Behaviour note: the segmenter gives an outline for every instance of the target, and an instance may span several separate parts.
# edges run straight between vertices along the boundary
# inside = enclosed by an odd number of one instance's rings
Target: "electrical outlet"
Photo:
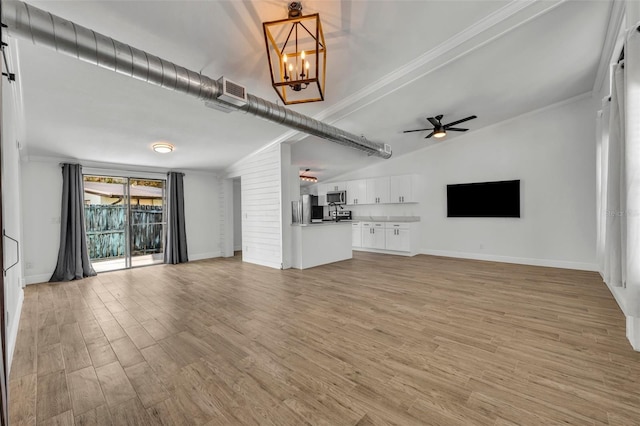
[[[61,222],[61,218],[59,217],[52,217],[51,219],[51,223],[54,224],[60,224]]]
[[[26,262],[25,267],[25,269],[31,269],[33,268],[33,264],[30,262]]]

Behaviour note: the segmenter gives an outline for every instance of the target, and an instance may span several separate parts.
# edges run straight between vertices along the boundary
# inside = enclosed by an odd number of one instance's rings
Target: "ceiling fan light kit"
[[[452,126],[477,118],[477,116],[473,115],[450,123],[443,125],[441,121],[444,116],[442,114],[434,117],[428,117],[427,120],[435,127],[431,128],[428,128],[402,131],[404,132],[402,133],[419,132],[431,130],[432,132],[428,134],[425,138],[426,139],[433,137],[439,139],[443,138],[447,135],[447,131],[465,132],[469,130],[464,128],[456,128]]]
[[[325,92],[326,54],[326,46],[319,13],[303,16],[301,2],[289,2],[288,18],[280,20],[263,23],[263,28],[272,85],[285,105],[312,102],[323,101]]]

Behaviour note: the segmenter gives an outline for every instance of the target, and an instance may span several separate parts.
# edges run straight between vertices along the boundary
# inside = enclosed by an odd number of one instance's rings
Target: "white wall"
[[[7,235],[23,243],[21,232],[22,227],[20,193],[20,158],[18,146],[17,118],[15,112],[16,103],[15,92],[17,82],[10,85],[3,76],[2,81],[2,166],[2,223]],[[7,364],[10,368],[17,335],[22,302],[24,296],[22,288],[23,276],[23,261],[9,270],[4,280],[5,292],[5,307],[7,314],[6,330],[7,342]],[[17,250],[22,250],[23,246],[18,248],[15,243],[6,238],[3,242],[4,266],[6,268],[25,256]]]
[[[227,170],[227,180],[241,176],[242,230],[243,242],[242,240],[243,261],[281,269],[283,260],[282,229],[281,211],[282,207],[281,156],[281,150],[280,145],[274,145],[245,158],[231,166]],[[230,234],[234,231],[232,226],[227,226],[226,234]],[[232,188],[229,188],[227,200],[232,198]],[[232,237],[228,236],[225,241]]]
[[[185,220],[189,261],[216,257],[220,257],[220,235],[219,198],[220,182],[216,175],[207,173],[185,172],[184,180]]]
[[[60,235],[60,218],[62,187],[62,178],[61,169],[57,161],[31,161],[22,164],[22,187],[25,282],[30,284],[48,281],[56,266]],[[220,187],[217,175],[206,173],[186,172],[184,179],[186,228],[189,260],[195,260],[220,256],[220,228],[218,191]]]
[[[62,175],[61,168],[57,162],[24,162],[21,171],[22,181],[23,237],[25,276],[25,284],[30,284],[48,281],[55,269],[59,245],[62,187]]]
[[[421,216],[421,252],[430,254],[592,270],[596,270],[595,253],[596,228],[595,199],[595,134],[594,101],[590,97],[582,96],[492,126],[447,140],[428,148],[341,176],[334,181],[414,173],[419,175],[418,195],[420,204],[400,206],[361,206],[354,208],[356,214]],[[446,184],[521,179],[521,218],[446,218]]]

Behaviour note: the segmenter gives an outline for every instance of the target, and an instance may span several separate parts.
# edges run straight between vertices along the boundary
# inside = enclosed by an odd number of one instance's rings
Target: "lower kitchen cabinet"
[[[409,230],[409,224],[393,223],[387,223],[385,229],[386,238],[385,239],[385,249],[395,251],[411,251],[411,242]]]
[[[352,230],[353,248],[366,251],[373,251],[383,253],[397,254],[413,256],[418,253],[419,231],[419,223],[415,222],[361,222],[352,224]]]
[[[363,247],[362,246],[362,224],[359,222],[356,222],[352,223],[352,247],[357,248]]]
[[[380,222],[362,222],[362,247],[364,248],[385,249],[385,230],[384,223]]]

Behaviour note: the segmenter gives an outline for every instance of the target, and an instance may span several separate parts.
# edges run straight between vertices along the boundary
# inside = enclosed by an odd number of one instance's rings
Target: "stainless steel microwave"
[[[331,204],[330,203],[338,205],[342,204],[346,204],[346,191],[329,191],[331,192],[327,192],[326,199],[327,204]]]

